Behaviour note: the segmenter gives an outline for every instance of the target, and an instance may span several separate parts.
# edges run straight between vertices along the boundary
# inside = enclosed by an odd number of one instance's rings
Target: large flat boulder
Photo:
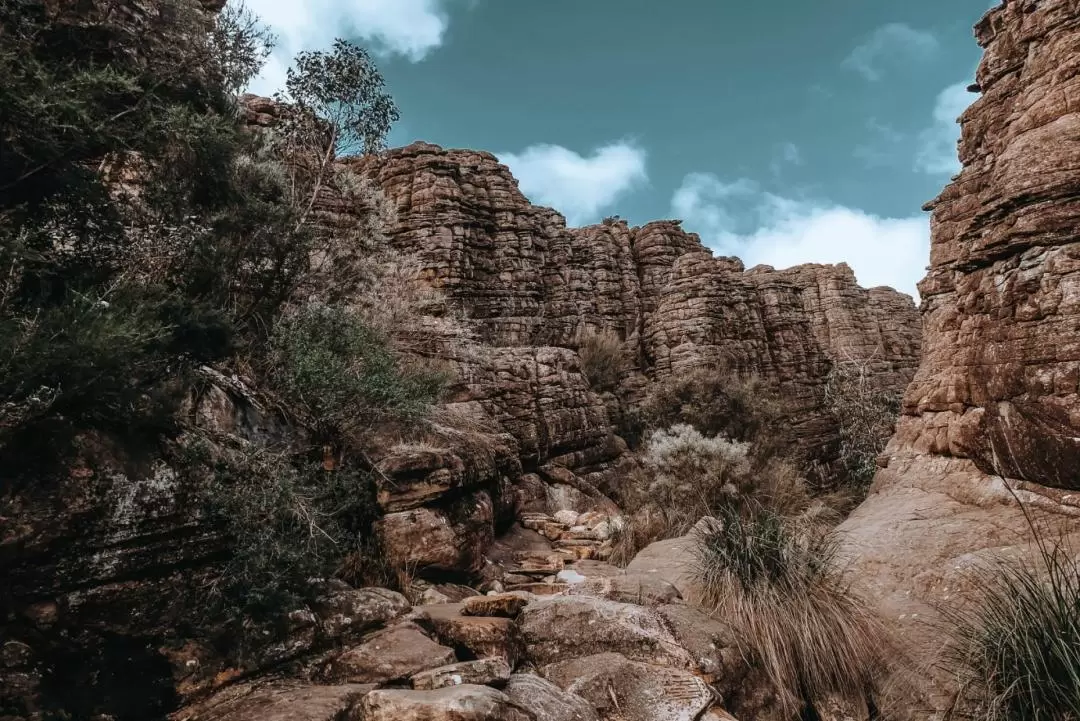
[[[540,666],[579,657],[608,652],[620,653],[629,658],[673,667],[690,668],[696,665],[689,652],[679,644],[655,611],[644,607],[587,596],[556,596],[533,602],[524,609],[518,620],[522,641],[526,647],[529,660]]]
[[[456,662],[456,657],[453,649],[443,646],[430,639],[418,626],[412,623],[405,623],[373,634],[357,646],[348,649],[329,660],[321,675],[323,679],[330,682],[369,683],[380,684],[396,680],[406,679],[421,671]]]
[[[602,653],[552,664],[541,669],[543,675],[565,691],[578,695],[590,702],[604,721],[694,721],[714,703],[715,695],[706,683],[689,671],[633,661],[618,653]]]
[[[532,716],[513,702],[503,693],[487,686],[469,685],[459,685],[451,687],[427,691],[405,690],[377,690],[365,695],[359,707],[359,721],[535,721]]]

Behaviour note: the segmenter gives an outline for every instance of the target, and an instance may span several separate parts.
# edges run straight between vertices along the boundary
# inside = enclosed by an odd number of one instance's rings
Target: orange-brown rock
[[[930,272],[919,286],[925,301],[925,358],[905,397],[904,419],[898,439],[904,447],[951,457],[969,458],[983,471],[1057,487],[1080,488],[1080,339],[1080,245],[1075,232],[1080,223],[1080,113],[1073,102],[1080,94],[1080,32],[1075,1],[1052,0],[1045,2],[1012,2],[988,14],[975,30],[986,53],[976,76],[983,95],[963,114],[962,172],[931,204],[933,237]]]
[[[927,208],[932,211],[931,265],[919,288],[923,298],[924,358],[904,397],[903,413],[871,495],[841,527],[857,587],[877,604],[919,669],[930,667],[943,643],[939,609],[967,602],[977,591],[974,570],[993,557],[1018,558],[1033,551],[1028,516],[1049,536],[1075,534],[1078,511],[1072,491],[1080,487],[1080,236],[1080,7],[1075,0],[1011,0],[990,11],[976,26],[976,38],[985,50],[974,89],[982,94],[962,116],[959,152],[964,169]],[[917,674],[917,691],[929,698],[915,702],[905,689],[882,712],[948,708],[956,688],[947,674]]]
[[[392,234],[396,247],[419,254],[425,279],[448,296],[450,310],[464,317],[482,342],[472,373],[482,387],[497,377],[501,385],[516,378],[530,381],[496,394],[470,394],[509,424],[505,427],[522,443],[523,461],[552,461],[571,469],[601,470],[619,455],[619,449],[604,444],[613,427],[605,405],[580,380],[580,368],[571,359],[559,360],[555,347],[576,350],[578,334],[587,329],[610,331],[624,341],[626,360],[622,391],[631,401],[640,395],[648,378],[659,379],[702,364],[723,362],[739,370],[759,374],[779,386],[794,403],[793,423],[802,444],[820,454],[836,437],[836,422],[824,412],[821,395],[831,359],[870,360],[882,386],[899,390],[911,379],[919,353],[919,320],[912,300],[890,289],[861,289],[848,266],[802,266],[784,271],[761,267],[745,271],[738,258],[713,258],[695,234],[684,232],[677,221],[660,221],[634,228],[619,220],[582,228],[567,228],[562,217],[550,209],[533,206],[519,191],[508,169],[489,153],[441,148],[422,142],[377,156],[349,161],[354,169],[378,183],[395,207],[397,220]],[[525,376],[511,360],[533,356],[544,367]],[[543,389],[554,381],[548,399]]]

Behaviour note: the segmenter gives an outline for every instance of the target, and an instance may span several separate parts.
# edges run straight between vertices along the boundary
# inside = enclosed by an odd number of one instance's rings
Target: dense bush
[[[745,644],[747,657],[762,668],[790,717],[816,718],[815,705],[837,697],[857,702],[871,699],[875,681],[889,648],[886,632],[865,604],[851,593],[835,566],[835,544],[830,536],[811,528],[798,528],[769,509],[721,507],[717,517],[707,521],[695,534],[696,579],[703,593],[705,605],[734,626],[737,635]]]
[[[198,0],[166,0],[125,13],[109,13],[107,6],[70,6],[31,0],[11,0],[0,5],[0,198],[0,403],[6,435],[60,418],[70,426],[129,426],[140,417],[154,388],[182,376],[192,364],[228,361],[235,352],[260,358],[280,315],[300,299],[339,303],[372,282],[368,257],[379,240],[375,231],[384,218],[376,192],[330,161],[342,144],[364,153],[378,148],[397,112],[366,52],[342,41],[329,53],[303,53],[287,78],[293,109],[271,133],[256,133],[242,127],[235,94],[258,70],[274,41],[241,6],[231,5],[220,13],[207,13]],[[354,212],[330,228],[313,214],[316,198],[332,193]]]
[[[1061,544],[1037,540],[1037,563],[1012,563],[1001,561],[979,568],[974,578],[975,600],[969,607],[945,611],[946,629],[953,639],[946,654],[945,668],[959,681],[962,706],[968,717],[985,721],[1062,721],[1080,718],[1080,561]]]
[[[207,510],[232,541],[226,568],[216,581],[216,597],[239,615],[285,608],[312,576],[339,573],[359,580],[375,562],[368,526],[376,509],[370,477],[347,447],[357,433],[384,419],[423,415],[442,387],[443,376],[419,368],[402,354],[395,334],[418,326],[402,260],[385,252],[383,230],[389,207],[373,186],[334,161],[338,154],[378,151],[398,113],[369,54],[341,40],[328,52],[304,52],[289,71],[278,122],[259,129],[247,126],[236,95],[259,69],[274,40],[244,8],[232,3],[221,13],[207,12],[201,0],[114,4],[8,0],[0,4],[0,376],[0,452],[21,464],[61,446],[63,434],[141,429],[139,453],[171,448],[181,429],[214,438],[175,459],[174,468],[199,480]],[[265,447],[189,426],[176,412],[197,365],[209,365],[252,381],[253,393],[299,427],[289,448]],[[325,444],[342,451],[336,464],[322,465]],[[393,293],[391,306],[378,296]]]
[[[386,340],[368,327],[358,315],[343,309],[320,305],[306,305],[282,319],[274,333],[268,373],[275,388],[289,404],[293,412],[303,418],[323,439],[352,434],[388,417],[405,418],[420,416],[436,400],[445,380],[441,375],[402,367]]]
[[[202,474],[203,502],[209,522],[229,535],[230,551],[225,564],[208,584],[207,615],[219,619],[272,618],[305,602],[310,594],[312,580],[340,573],[345,565],[367,572],[379,565],[379,555],[369,528],[377,516],[374,485],[369,474],[354,467],[325,471],[317,459],[293,453],[243,444],[225,447],[200,437],[186,438],[184,466],[189,474]]]
[[[627,563],[640,548],[653,541],[686,534],[698,520],[723,508],[741,509],[762,506],[786,515],[796,515],[807,506],[809,499],[805,482],[791,465],[778,458],[755,462],[750,443],[731,440],[722,436],[706,437],[690,425],[682,424],[650,434],[642,456],[643,475],[621,487],[620,505],[629,517],[619,534],[615,562]]]
[[[608,331],[597,331],[589,329],[579,333],[576,340],[584,374],[593,389],[600,392],[614,390],[618,386],[624,363],[622,342],[615,333]]]
[[[742,375],[728,369],[716,366],[706,366],[668,377],[655,384],[643,404],[644,423],[651,429],[666,428],[679,424],[689,424],[706,436],[722,435],[740,441],[759,442],[782,438],[783,403],[772,387],[758,377]]]
[[[876,386],[868,364],[860,361],[843,361],[835,363],[828,377],[826,388],[826,403],[836,420],[840,434],[839,459],[845,474],[845,482],[864,494],[877,470],[877,457],[884,449],[894,431],[900,408],[901,397],[899,393],[881,389]]]

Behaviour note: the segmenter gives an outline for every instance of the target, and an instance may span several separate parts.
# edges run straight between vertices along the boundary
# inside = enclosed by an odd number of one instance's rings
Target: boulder
[[[542,677],[530,674],[515,674],[510,677],[504,690],[508,697],[519,706],[529,710],[535,717],[536,721],[600,721],[598,714],[589,702],[577,695],[564,691],[554,684]]]
[[[462,604],[462,614],[472,616],[482,616],[516,618],[527,603],[525,599],[515,594],[503,593],[494,595],[478,596],[465,599]]]
[[[469,685],[458,685],[445,688],[427,691],[405,690],[375,690],[366,695],[359,706],[359,721],[535,721],[532,716],[513,702],[503,693],[487,686]]]
[[[512,619],[501,617],[461,616],[462,604],[442,604],[421,609],[427,618],[440,642],[456,649],[460,649],[463,653],[478,658],[504,658],[511,667],[515,665],[521,654],[520,640],[517,627]]]
[[[371,588],[353,589],[340,582],[330,582],[328,590],[317,597],[313,608],[325,634],[331,638],[354,637],[367,631],[385,625],[409,612],[411,606],[406,598],[399,593],[381,588]]]
[[[533,602],[524,609],[518,620],[521,636],[530,661],[541,666],[564,660],[607,652],[621,653],[628,658],[677,668],[692,668],[696,665],[688,651],[680,646],[658,614],[653,609],[586,596],[555,596]]]
[[[631,660],[618,653],[604,653],[551,664],[540,669],[544,676],[564,690],[582,697],[591,703],[605,721],[695,721],[715,700],[715,694],[704,681],[688,671]]]
[[[509,678],[512,671],[506,660],[500,657],[496,657],[452,664],[424,671],[413,676],[411,682],[414,689],[427,690],[465,684],[502,686]]]
[[[295,681],[275,681],[271,682],[250,682],[230,687],[197,704],[182,709],[170,715],[170,721],[340,721],[346,718],[356,718],[352,714],[358,703],[375,686],[362,684],[320,685],[308,684]]]
[[[453,649],[442,646],[428,638],[416,624],[405,623],[373,634],[362,643],[339,654],[329,661],[321,674],[324,681],[379,684],[408,678],[420,671],[452,663],[457,659]]]

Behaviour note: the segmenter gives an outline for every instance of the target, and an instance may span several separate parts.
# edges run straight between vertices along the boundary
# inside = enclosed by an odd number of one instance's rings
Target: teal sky
[[[265,92],[280,80],[280,64],[297,48],[327,46],[336,34],[353,38],[374,50],[403,117],[389,139],[396,146],[416,140],[492,151],[510,166],[533,202],[555,206],[575,225],[617,214],[636,224],[676,216],[718,252],[738,254],[750,263],[850,262],[864,285],[890,284],[912,294],[926,264],[929,226],[920,208],[955,173],[956,116],[976,97],[965,91],[980,55],[970,29],[989,7],[990,0],[781,0],[746,2],[714,0],[321,0],[282,10],[275,0],[248,2],[283,38],[278,57],[253,89]]]

